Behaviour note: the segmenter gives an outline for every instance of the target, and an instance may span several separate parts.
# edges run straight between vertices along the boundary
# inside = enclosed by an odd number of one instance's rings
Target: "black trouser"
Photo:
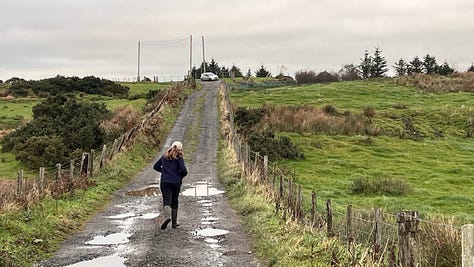
[[[180,192],[181,184],[182,183],[171,183],[161,182],[160,185],[163,201],[163,206],[171,206],[172,209],[177,209],[178,207],[178,197]]]

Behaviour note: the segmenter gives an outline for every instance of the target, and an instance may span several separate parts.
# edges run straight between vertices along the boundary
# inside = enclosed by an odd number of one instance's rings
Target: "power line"
[[[163,46],[176,44],[182,42],[188,41],[190,39],[188,38],[183,38],[181,39],[168,40],[150,41],[141,41],[142,46],[143,45],[150,46]]]

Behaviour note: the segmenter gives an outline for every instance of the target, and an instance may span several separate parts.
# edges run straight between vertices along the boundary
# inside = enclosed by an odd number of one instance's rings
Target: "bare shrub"
[[[302,84],[315,83],[316,81],[316,74],[314,71],[300,70],[302,71],[297,71],[295,74],[295,78],[298,84]]]
[[[296,71],[295,78],[298,84],[319,83],[323,83],[336,82],[340,80],[339,75],[336,73],[329,73],[328,71],[324,71],[317,74],[313,71],[302,70],[297,72]]]
[[[375,117],[376,113],[375,109],[371,107],[365,107],[363,110],[363,115],[369,119],[373,119],[371,118]]]
[[[326,114],[333,115],[337,115],[338,113],[335,107],[331,105],[325,105],[322,109]]]
[[[324,71],[320,73],[316,76],[316,83],[326,83],[335,82],[339,81],[339,77],[337,74],[326,72],[328,71]]]

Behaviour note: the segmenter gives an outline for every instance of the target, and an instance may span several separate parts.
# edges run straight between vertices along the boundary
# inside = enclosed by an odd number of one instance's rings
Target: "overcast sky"
[[[447,62],[462,72],[474,61],[474,0],[270,0],[266,1],[250,0],[229,1],[215,0],[52,0],[0,0],[0,79],[5,80],[14,76],[29,79],[49,78],[57,75],[74,76],[92,75],[112,79],[137,77],[137,54],[138,40],[142,41],[141,76],[154,76],[185,75],[189,68],[189,36],[193,34],[193,65],[199,66],[202,59],[201,36],[205,36],[205,54],[207,60],[213,58],[222,66],[230,67],[234,64],[241,68],[244,73],[250,68],[253,72],[262,64],[274,75],[281,71],[292,76],[297,70],[337,71],[345,64],[358,64],[366,49],[371,53],[377,45],[391,67],[400,57],[410,61],[414,56],[434,55],[439,63]]]

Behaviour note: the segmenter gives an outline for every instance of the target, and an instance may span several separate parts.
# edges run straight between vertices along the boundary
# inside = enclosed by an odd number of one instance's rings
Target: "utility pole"
[[[190,54],[189,58],[190,62],[189,69],[189,75],[188,73],[189,78],[191,77],[192,73],[192,35],[190,35]]]
[[[138,67],[137,78],[137,82],[140,82],[140,41],[138,41]]]
[[[203,56],[203,72],[206,72],[206,68],[205,53],[204,38],[204,36],[202,36],[202,40]]]

